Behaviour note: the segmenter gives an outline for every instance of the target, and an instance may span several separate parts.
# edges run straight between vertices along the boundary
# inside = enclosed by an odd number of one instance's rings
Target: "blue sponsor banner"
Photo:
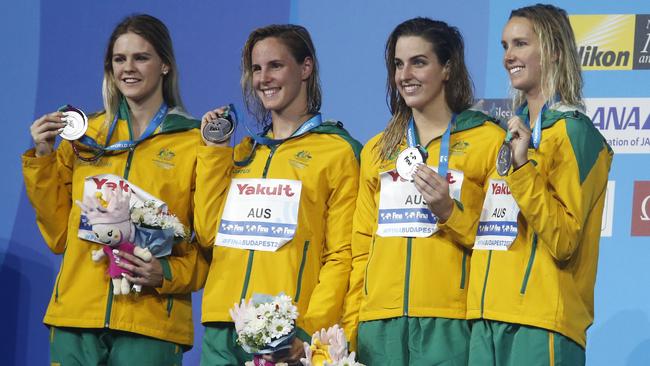
[[[230,235],[253,236],[259,236],[292,239],[297,225],[293,224],[272,223],[249,221],[237,221],[221,220],[219,231],[219,233]]]
[[[401,208],[399,209],[385,209],[379,210],[379,218],[378,223],[381,224],[406,223],[437,223],[437,219],[428,208],[417,208],[413,209],[407,208]]]
[[[479,222],[477,236],[497,235],[500,236],[508,236],[517,237],[517,222],[484,222]]]

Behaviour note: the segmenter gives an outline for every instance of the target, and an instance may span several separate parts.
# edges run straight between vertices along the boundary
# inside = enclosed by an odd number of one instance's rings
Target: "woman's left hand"
[[[441,176],[430,168],[424,164],[419,164],[414,175],[414,183],[417,189],[422,195],[432,213],[438,218],[440,222],[445,222],[451,215],[454,203],[449,194],[449,185],[446,178]]]
[[[523,165],[528,161],[528,149],[531,138],[531,131],[518,116],[513,116],[508,122],[508,130],[512,137],[510,143],[513,150],[513,164],[515,169],[517,169]]]
[[[118,251],[114,254],[119,258],[123,258],[131,263],[131,264],[116,260],[116,264],[120,267],[130,271],[133,275],[124,274],[124,277],[133,284],[154,287],[161,287],[163,283],[163,271],[162,266],[157,258],[153,257],[147,262],[131,254],[122,251]]]
[[[303,341],[296,336],[293,340],[293,342],[290,349],[285,352],[282,352],[282,357],[277,357],[273,354],[269,355],[264,355],[263,359],[277,363],[282,362],[286,363],[290,365],[300,365],[300,359],[305,357]]]

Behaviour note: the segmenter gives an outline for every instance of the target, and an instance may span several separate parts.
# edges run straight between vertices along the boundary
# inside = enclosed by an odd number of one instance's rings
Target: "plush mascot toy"
[[[132,274],[116,264],[116,260],[125,263],[130,263],[126,259],[115,256],[114,251],[119,251],[132,254],[147,262],[151,260],[152,255],[148,249],[134,245],[135,227],[131,220],[129,205],[130,199],[130,193],[124,193],[119,187],[114,190],[106,190],[106,200],[102,200],[100,192],[95,196],[85,196],[83,202],[76,201],[91,226],[97,240],[104,245],[102,250],[92,250],[92,260],[98,262],[106,256],[109,260],[108,273],[113,283],[113,291],[114,295],[127,294],[131,291],[131,284],[122,274]],[[140,292],[141,286],[135,284],[133,288],[136,292]]]

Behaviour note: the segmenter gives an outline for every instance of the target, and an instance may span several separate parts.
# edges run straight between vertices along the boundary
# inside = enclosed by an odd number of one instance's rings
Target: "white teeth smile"
[[[523,70],[524,67],[518,66],[520,67],[516,67],[509,69],[510,74],[514,74],[522,70]]]
[[[270,88],[272,89],[268,89],[262,90],[262,91],[265,97],[271,97],[278,93],[279,92],[279,88]]]
[[[125,78],[122,80],[126,83],[135,83],[139,81],[139,79],[133,78]]]
[[[403,88],[404,92],[408,93],[412,93],[416,91],[420,86],[421,85],[403,85]]]

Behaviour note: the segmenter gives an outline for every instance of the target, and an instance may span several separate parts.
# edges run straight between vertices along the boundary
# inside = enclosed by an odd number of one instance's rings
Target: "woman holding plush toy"
[[[105,55],[103,90],[105,110],[89,117],[85,134],[72,144],[65,141],[55,148],[55,137],[60,134],[64,136],[75,115],[85,117],[76,109],[69,107],[45,115],[30,125],[35,147],[22,156],[26,189],[37,216],[37,222],[46,243],[54,253],[62,255],[61,266],[44,320],[51,330],[51,363],[56,364],[118,364],[163,365],[182,364],[182,350],[192,345],[193,336],[190,293],[202,285],[197,280],[206,269],[195,244],[181,240],[166,252],[157,252],[165,258],[151,258],[147,255],[135,256],[122,251],[109,250],[107,254],[115,253],[114,264],[127,272],[118,289],[107,275],[108,264],[102,259],[100,239],[105,243],[121,244],[125,242],[150,243],[156,231],[144,228],[138,233],[149,240],[141,240],[128,230],[118,230],[125,220],[148,223],[144,214],[134,221],[134,212],[152,207],[152,212],[169,211],[187,228],[191,222],[196,155],[196,147],[200,142],[199,123],[184,113],[178,90],[178,73],[169,32],[161,21],[148,15],[134,15],[123,20],[112,32]],[[118,212],[114,200],[130,196],[131,216],[117,220]],[[138,296],[129,294],[131,284],[143,286]],[[73,203],[83,200],[82,209]],[[107,224],[115,230],[105,230]],[[129,222],[127,227],[136,228]]]

